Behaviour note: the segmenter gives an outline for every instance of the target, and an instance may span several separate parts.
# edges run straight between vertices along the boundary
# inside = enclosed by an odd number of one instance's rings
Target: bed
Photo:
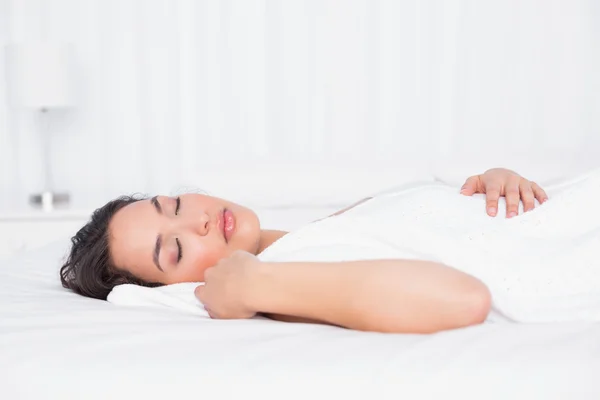
[[[600,399],[600,323],[538,324],[488,324],[430,335],[400,335],[357,332],[329,326],[285,323],[261,319],[236,321],[212,320],[170,310],[136,307],[118,307],[110,303],[79,297],[61,288],[56,272],[68,246],[68,238],[59,238],[52,244],[0,263],[0,367],[1,397],[7,399],[87,399],[184,398],[236,399],[255,397],[263,399],[505,399],[516,398],[539,399]],[[285,230],[337,209],[331,204],[295,207],[289,205],[258,210],[261,219]]]

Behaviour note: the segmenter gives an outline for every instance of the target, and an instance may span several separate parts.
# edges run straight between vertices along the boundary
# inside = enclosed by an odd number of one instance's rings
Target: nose
[[[209,232],[210,228],[210,218],[208,214],[204,212],[202,213],[201,214],[200,219],[196,228],[198,232],[201,236],[204,236]]]
[[[178,230],[182,229],[197,235],[203,236],[207,235],[211,228],[210,220],[210,216],[206,212],[202,212],[195,218],[189,215],[184,218],[179,220],[175,219],[173,221],[174,224],[173,229]]]

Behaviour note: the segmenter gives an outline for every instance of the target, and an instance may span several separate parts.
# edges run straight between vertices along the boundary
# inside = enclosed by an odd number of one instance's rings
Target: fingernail
[[[517,213],[513,211],[508,214],[508,218],[512,218],[516,216],[517,214]]]
[[[495,207],[490,207],[489,209],[488,207],[488,212],[493,216],[495,216],[497,211]]]

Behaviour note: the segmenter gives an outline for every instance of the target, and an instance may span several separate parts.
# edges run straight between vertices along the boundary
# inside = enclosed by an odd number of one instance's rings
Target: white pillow
[[[115,305],[133,307],[149,307],[174,310],[199,316],[209,318],[209,316],[204,307],[195,296],[194,292],[195,288],[204,283],[178,283],[154,288],[144,287],[131,284],[125,284],[114,287],[107,297],[107,301]]]

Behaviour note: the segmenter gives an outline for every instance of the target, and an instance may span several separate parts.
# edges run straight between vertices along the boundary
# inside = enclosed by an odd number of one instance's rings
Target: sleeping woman
[[[176,197],[160,196],[149,198],[121,197],[96,210],[89,221],[72,239],[71,251],[60,272],[63,286],[85,296],[104,300],[116,285],[128,283],[151,287],[186,282],[203,282],[194,293],[212,318],[223,319],[253,318],[257,314],[281,321],[323,323],[362,331],[409,333],[428,333],[480,324],[489,319],[496,295],[485,273],[480,274],[466,262],[444,256],[451,252],[480,257],[478,265],[484,267],[486,253],[473,240],[468,224],[478,224],[489,232],[488,245],[498,246],[496,262],[488,265],[498,273],[504,268],[500,261],[510,258],[510,250],[500,238],[494,243],[494,233],[509,222],[515,222],[546,207],[547,194],[541,187],[510,170],[497,168],[467,179],[460,192],[437,197],[435,189],[422,199],[390,195],[365,199],[330,216],[314,222],[295,232],[263,229],[256,214],[252,210],[219,198],[198,194],[187,194]],[[454,232],[465,231],[464,235],[450,235],[452,241],[440,241],[445,228],[453,224]],[[453,202],[467,207],[454,212]],[[512,289],[519,294],[516,283]]]

